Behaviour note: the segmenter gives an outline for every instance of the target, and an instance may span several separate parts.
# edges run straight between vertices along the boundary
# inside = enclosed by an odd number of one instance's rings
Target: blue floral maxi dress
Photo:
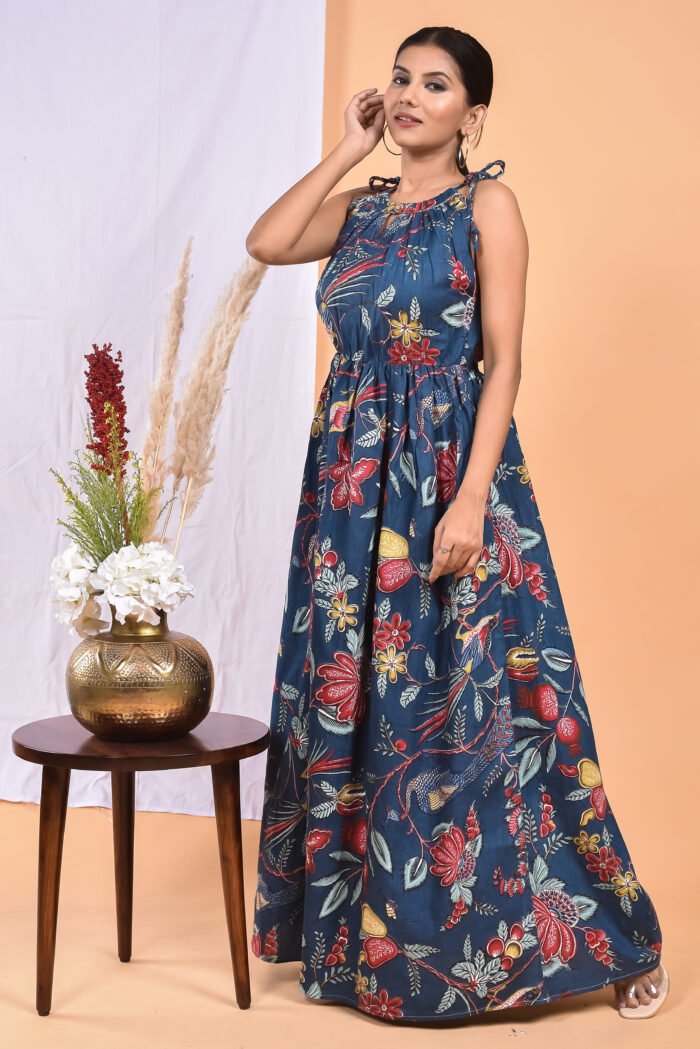
[[[390,1020],[449,1019],[494,1009],[548,1002],[652,970],[658,964],[662,934],[654,905],[639,880],[604,789],[587,702],[561,595],[514,418],[486,501],[482,555],[474,573],[457,580],[450,573],[429,584],[435,526],[455,496],[467,466],[483,379],[474,358],[482,337],[475,261],[479,238],[472,211],[476,181],[504,174],[500,159],[467,176],[463,183],[417,204],[392,201],[389,188],[355,198],[317,288],[316,304],[336,351],[314,415],[294,535],[273,695],[251,949],[266,962],[300,961],[299,990],[311,1000],[335,1000]]]

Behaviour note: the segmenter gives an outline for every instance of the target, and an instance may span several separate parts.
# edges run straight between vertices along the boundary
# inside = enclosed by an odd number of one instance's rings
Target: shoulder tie
[[[387,188],[390,184],[396,186],[400,180],[400,176],[389,177],[377,176],[370,176],[369,183],[370,192],[381,191],[380,187],[383,189]]]
[[[474,172],[470,172],[468,177],[473,180],[477,180],[481,178],[489,178],[493,179],[498,178],[505,172],[505,160],[499,159],[489,163],[482,168]],[[492,167],[496,164],[500,166],[500,171],[489,175],[488,169]]]

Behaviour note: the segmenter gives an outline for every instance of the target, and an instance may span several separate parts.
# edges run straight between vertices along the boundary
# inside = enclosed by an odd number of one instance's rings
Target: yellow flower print
[[[634,901],[638,900],[638,895],[636,891],[639,887],[639,883],[634,877],[630,870],[621,875],[614,876],[611,880],[616,887],[615,891],[618,896],[623,897],[628,895]]]
[[[354,604],[347,605],[347,594],[341,592],[332,599],[333,608],[328,611],[328,617],[337,620],[337,626],[340,631],[344,631],[347,625],[353,626],[357,624],[357,619],[354,613],[358,612],[358,605]]]
[[[407,674],[406,657],[406,652],[397,653],[395,645],[390,645],[386,650],[377,652],[377,672],[383,674],[388,674],[390,681],[394,684],[397,680],[398,673]]]
[[[516,467],[517,472],[521,475],[521,485],[530,485],[530,472],[527,467],[524,458],[523,460],[523,465]]]
[[[577,846],[577,850],[579,854],[589,852],[594,854],[598,852],[598,846],[601,836],[597,834],[588,835],[584,830],[578,835],[572,839]]]
[[[311,435],[315,437],[322,433],[324,428],[325,418],[326,413],[325,408],[326,406],[324,398],[320,398],[317,404],[311,425]]]
[[[365,976],[358,972],[355,977],[355,993],[359,995],[367,992],[369,980],[367,976]]]
[[[420,341],[421,323],[419,319],[409,321],[407,310],[400,310],[398,321],[390,317],[391,335],[392,339],[399,339],[403,342],[404,346],[409,346],[411,342]]]

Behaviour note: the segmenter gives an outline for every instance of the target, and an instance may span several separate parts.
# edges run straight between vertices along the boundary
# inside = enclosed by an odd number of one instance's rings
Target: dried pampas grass
[[[177,553],[184,521],[199,505],[206,485],[210,482],[215,450],[211,443],[213,429],[222,404],[229,361],[248,310],[269,266],[248,256],[220,297],[209,325],[203,333],[190,373],[184,381],[182,398],[174,407],[175,429],[173,450],[166,468],[163,451],[172,401],[175,372],[177,368],[187,286],[191,241],[190,237],[173,293],[159,375],[150,398],[150,423],[144,451],[143,473],[151,487],[165,487],[165,476],[172,475],[172,489],[160,540],[166,543],[165,534],[174,502],[181,494],[179,523],[173,554]],[[159,510],[156,505],[153,512],[153,525],[165,507],[161,498]]]
[[[150,510],[144,533],[144,541],[156,540],[157,519],[164,508],[162,494],[165,484],[165,447],[173,397],[175,376],[178,368],[181,337],[184,326],[185,303],[189,279],[189,269],[192,241],[191,236],[187,243],[174,288],[171,294],[163,348],[161,353],[159,373],[150,394],[149,407],[149,427],[143,444],[141,473],[143,486],[146,490],[161,489],[161,497],[154,497],[150,504]],[[161,536],[161,541],[166,542],[165,536]]]

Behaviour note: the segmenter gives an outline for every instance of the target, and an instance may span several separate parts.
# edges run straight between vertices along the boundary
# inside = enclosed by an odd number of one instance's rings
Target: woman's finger
[[[429,577],[429,582],[432,583],[441,575],[445,572],[449,560],[450,554],[443,551],[439,551],[434,557]]]
[[[455,573],[455,578],[461,578],[468,574],[473,574],[473,573],[478,562],[478,556],[470,556],[464,564],[459,567]]]
[[[445,526],[445,522],[441,519],[437,524],[435,528],[433,544],[433,560],[438,552],[438,548],[442,545],[447,545],[442,542]]]

